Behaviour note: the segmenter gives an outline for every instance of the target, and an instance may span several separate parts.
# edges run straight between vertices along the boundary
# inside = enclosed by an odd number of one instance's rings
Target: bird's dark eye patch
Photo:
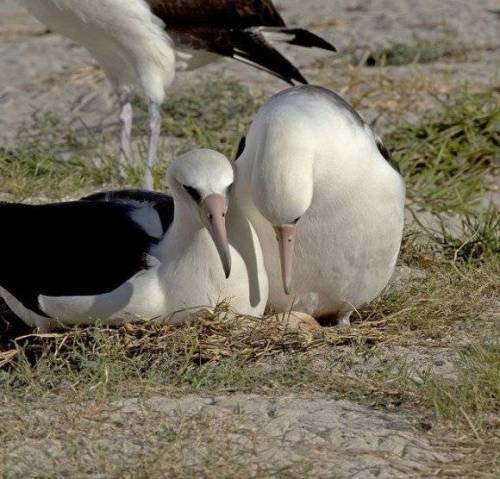
[[[301,217],[300,217],[296,218],[296,219],[292,221],[292,225],[293,224],[299,223],[297,222],[299,221]]]
[[[226,189],[226,195],[229,195],[231,193],[233,184],[229,185]]]
[[[185,185],[183,185],[184,188],[196,203],[199,203],[201,199],[201,196],[199,192],[195,188]]]

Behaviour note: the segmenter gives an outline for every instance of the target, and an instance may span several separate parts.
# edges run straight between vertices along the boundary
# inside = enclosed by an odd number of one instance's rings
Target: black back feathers
[[[0,285],[8,291],[26,307],[42,315],[38,303],[38,295],[58,296],[95,295],[110,292],[139,271],[147,267],[146,254],[157,239],[150,237],[130,216],[132,207],[125,204],[90,201],[79,201],[44,205],[0,204],[0,223],[2,227],[0,238]]]

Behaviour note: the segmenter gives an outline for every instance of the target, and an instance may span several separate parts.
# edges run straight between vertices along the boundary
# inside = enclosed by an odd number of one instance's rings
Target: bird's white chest
[[[261,242],[269,279],[269,302],[276,310],[288,310],[292,308],[315,315],[320,315],[352,309],[371,300],[378,295],[390,279],[397,259],[401,241],[403,224],[404,188],[399,178],[394,175],[383,187],[368,185],[364,194],[357,189],[347,190],[339,196],[330,185],[316,190],[311,206],[298,223],[293,268],[293,276],[290,295],[286,295],[283,289],[278,246],[272,225],[260,213],[251,200],[247,200],[245,210],[253,223]]]
[[[231,270],[230,278],[225,278],[221,262],[210,235],[205,229],[199,230],[185,249],[181,250],[174,247],[166,247],[167,256],[162,259],[160,274],[164,281],[165,301],[174,321],[182,319],[193,309],[210,308],[226,301],[233,310],[242,314],[260,315],[264,312],[268,293],[268,283],[262,254],[255,231],[250,226],[244,231],[233,229],[234,221],[227,224],[230,242]]]
[[[165,312],[165,294],[158,273],[159,263],[153,260],[155,264],[150,269],[141,271],[112,291],[96,295],[64,296],[39,296],[39,303],[42,310],[52,317],[57,319],[66,324],[91,324],[97,322],[105,324],[115,324],[127,321],[149,320],[158,317],[162,317]]]

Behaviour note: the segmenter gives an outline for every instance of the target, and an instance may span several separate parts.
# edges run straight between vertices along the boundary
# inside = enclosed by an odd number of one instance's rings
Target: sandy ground
[[[219,463],[223,477],[302,477],[397,478],[407,474],[425,472],[427,463],[450,460],[447,454],[433,449],[428,439],[417,437],[410,417],[379,412],[345,401],[336,401],[323,397],[288,397],[268,398],[256,395],[240,394],[228,396],[185,396],[181,398],[158,396],[128,399],[110,404],[109,408],[96,415],[91,409],[77,407],[79,415],[71,431],[63,432],[62,418],[77,415],[74,407],[62,407],[56,415],[37,411],[38,427],[46,426],[54,429],[50,440],[31,439],[21,442],[11,441],[5,444],[7,477],[33,477],[32,464],[37,464],[37,477],[50,477],[56,470],[59,477],[88,477],[81,472],[94,469],[100,462],[105,472],[106,456],[120,456],[123,477],[131,477],[126,472],[142,461],[163,464],[156,469],[159,477],[219,477],[213,464]],[[87,421],[108,425],[97,439],[82,435],[78,453],[61,462],[68,453],[64,446],[65,439],[75,434],[74,429],[84,426]],[[142,439],[144,428],[154,435],[163,430],[175,438],[152,445]],[[172,465],[159,456],[176,454]],[[227,475],[228,466],[233,467],[235,476]],[[207,463],[212,463],[211,474],[206,475]]]
[[[83,434],[79,454],[65,450],[63,418],[71,413],[69,405],[53,410],[41,408],[38,414],[39,425],[54,428],[54,437],[50,439],[30,438],[23,442],[5,441],[0,446],[0,477],[108,477],[83,472],[110,454],[125,465],[161,452],[148,450],[148,432],[163,425],[174,429],[205,416],[208,425],[198,440],[191,444],[188,434],[173,444],[166,443],[163,453],[179,454],[185,446],[192,456],[186,463],[186,471],[202,471],[213,449],[207,449],[215,433],[219,436],[219,453],[242,458],[245,473],[238,477],[262,476],[266,466],[296,473],[295,477],[310,473],[318,477],[383,478],[408,477],[419,471],[425,476],[426,466],[451,459],[433,446],[406,415],[377,412],[355,404],[322,397],[290,397],[276,398],[233,394],[219,397],[188,396],[181,398],[155,397],[144,400],[126,398],[93,417],[78,420],[102,421],[107,424],[99,438]],[[500,7],[498,1],[424,0],[282,0],[277,3],[288,22],[312,29],[333,42],[340,51],[336,56],[299,49],[287,49],[287,53],[314,82],[336,87],[354,101],[362,94],[352,81],[353,73],[342,63],[343,53],[398,42],[411,43],[419,40],[450,41],[467,51],[467,60],[385,68],[383,75],[404,89],[408,82],[419,81],[437,95],[465,85],[473,88],[498,83],[498,52],[500,44],[500,17],[491,11]],[[0,0],[0,146],[13,146],[23,128],[36,135],[31,126],[36,115],[50,113],[66,120],[76,130],[83,125],[101,127],[114,123],[116,100],[110,88],[85,50],[56,34],[46,34],[44,27],[31,18],[12,0]],[[239,80],[258,91],[270,94],[283,88],[283,83],[263,73],[226,60],[193,73],[179,74],[171,91],[195,85],[202,87],[204,78],[216,74]],[[382,95],[374,95],[358,102],[359,111],[372,121],[383,111],[393,122],[398,120],[391,113],[390,101],[397,102],[403,94],[397,88]],[[404,118],[414,119],[431,107],[430,93],[414,85]],[[355,72],[368,86],[378,73],[365,67]],[[9,410],[0,408],[0,421],[9,416]],[[391,122],[380,121],[382,131]],[[443,356],[434,361],[442,366]]]

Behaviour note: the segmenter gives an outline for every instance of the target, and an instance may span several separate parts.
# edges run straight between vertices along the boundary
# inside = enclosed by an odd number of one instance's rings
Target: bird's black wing
[[[163,232],[165,233],[173,221],[174,215],[174,202],[172,197],[166,194],[162,193],[132,189],[116,190],[97,193],[81,198],[83,200],[111,202],[129,204],[131,202],[147,203],[154,207],[158,214],[162,224]]]
[[[268,39],[273,37],[290,44],[308,47],[314,47],[335,51],[335,47],[320,37],[306,30],[298,28],[288,28],[280,15],[270,0],[148,0],[153,13],[165,23],[165,28],[178,44],[195,49],[206,50],[221,55],[231,57],[265,71],[289,83],[308,83],[296,67],[268,43]]]
[[[178,28],[182,26],[187,29],[197,26],[210,26],[221,29],[229,28],[241,30],[257,26],[269,26],[286,27],[285,23],[273,4],[271,0],[147,0],[153,13],[164,21],[168,28]]]
[[[0,284],[27,308],[40,314],[44,314],[39,308],[38,295],[59,296],[92,295],[110,292],[142,269],[147,268],[146,253],[158,240],[149,236],[130,216],[132,207],[124,204],[93,201],[81,201],[44,205],[0,204],[0,223],[2,230],[0,237]]]

